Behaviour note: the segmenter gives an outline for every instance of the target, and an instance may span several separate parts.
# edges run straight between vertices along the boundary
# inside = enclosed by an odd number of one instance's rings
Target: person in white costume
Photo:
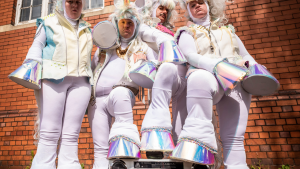
[[[187,69],[185,64],[180,65],[176,65],[172,63],[162,63],[159,67],[152,90],[152,99],[142,124],[142,131],[159,130],[172,131],[174,143],[176,143],[187,114],[186,109],[186,102],[185,98],[186,94],[186,81],[185,76]],[[159,51],[160,42],[168,40],[174,40],[174,34],[172,30],[173,26],[173,22],[176,18],[177,14],[175,9],[176,5],[176,1],[172,0],[149,0],[144,3],[145,5],[141,11],[143,14],[145,24],[140,31],[143,42],[144,41],[153,49],[158,53]],[[172,111],[173,121],[171,124],[171,120],[169,106],[172,97]],[[147,143],[143,144],[141,149],[146,151],[150,148]],[[142,133],[142,142],[147,140]],[[142,5],[143,0],[135,2]]]
[[[223,150],[224,164],[226,169],[247,169],[246,156],[243,142],[246,128],[251,100],[251,94],[247,93],[242,87],[240,83],[237,86],[230,94],[225,95],[223,90],[213,73],[214,67],[225,58],[236,65],[248,67],[257,63],[247,51],[242,42],[236,34],[233,25],[223,26],[226,21],[224,11],[226,6],[224,0],[184,0],[180,3],[183,9],[187,9],[189,21],[188,26],[183,27],[178,29],[175,38],[179,45],[189,64],[189,69],[187,75],[187,107],[188,115],[183,128],[180,134],[178,144],[183,141],[196,142],[212,153],[217,153],[217,144],[214,129],[212,122],[213,105],[216,105],[220,124],[220,134],[223,146]],[[172,152],[177,150],[178,146]]]
[[[95,99],[95,103],[91,103],[88,110],[89,123],[92,131],[94,146],[94,162],[93,169],[108,169],[108,158],[109,142],[115,138],[124,138],[139,146],[140,142],[140,139],[137,127],[133,122],[133,115],[132,108],[135,103],[135,95],[138,95],[139,86],[132,81],[129,77],[129,72],[139,65],[135,64],[139,59],[146,59],[150,61],[156,60],[157,54],[142,41],[139,35],[139,29],[142,21],[140,16],[136,10],[134,4],[131,2],[129,6],[118,6],[116,10],[110,17],[113,24],[115,23],[120,35],[120,48],[103,50],[99,49],[97,50],[92,61],[92,67],[94,71],[94,79],[95,83],[92,94]],[[99,56],[103,52],[107,54],[103,66],[100,62]],[[112,117],[116,118],[111,128],[111,123]]]
[[[39,113],[38,119],[36,123],[36,137],[38,140],[38,146],[37,151],[31,166],[32,169],[56,169],[57,147],[59,144],[58,157],[58,169],[82,169],[78,159],[78,139],[83,118],[90,99],[91,86],[93,82],[91,66],[91,55],[93,44],[91,37],[90,24],[84,21],[81,13],[84,1],[78,0],[58,0],[53,13],[46,17],[37,19],[37,25],[38,27],[34,41],[26,57],[26,60],[30,59],[39,61],[43,65],[41,90],[36,90],[35,93],[38,105]]]

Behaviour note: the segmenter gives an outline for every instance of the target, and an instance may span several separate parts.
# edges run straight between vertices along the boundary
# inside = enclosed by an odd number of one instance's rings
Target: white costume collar
[[[209,10],[209,6],[207,2],[207,0],[204,0],[205,3],[207,7],[207,13],[205,17],[201,18],[196,18],[191,14],[189,6],[189,2],[187,5],[187,8],[189,15],[194,23],[199,24],[197,25],[201,25],[205,27],[209,27],[210,25],[210,17]]]
[[[65,8],[65,4],[66,0],[63,0],[63,4],[64,14],[65,18],[70,22],[72,26],[76,26],[78,21],[79,20],[81,16],[77,17],[79,18],[74,19],[70,18],[67,14]]]

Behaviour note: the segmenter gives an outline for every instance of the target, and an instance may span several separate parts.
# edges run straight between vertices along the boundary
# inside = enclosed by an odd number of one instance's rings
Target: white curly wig
[[[221,26],[227,23],[228,21],[227,17],[225,13],[226,7],[226,3],[224,3],[228,0],[202,0],[207,2],[209,6],[210,12],[211,21],[215,21],[215,20],[219,19],[218,24],[219,25]],[[197,1],[195,0],[179,0],[181,8],[185,10],[186,11],[185,16],[191,21],[192,21],[190,16],[189,16],[187,8],[187,4],[192,1]]]
[[[144,20],[145,24],[149,25],[153,25],[154,24],[152,21],[152,15],[154,8],[157,4],[157,3],[165,7],[169,10],[168,15],[166,21],[161,24],[169,29],[173,29],[174,27],[174,22],[176,19],[178,14],[177,13],[175,9],[176,7],[177,0],[146,0],[146,3],[142,10],[142,13],[144,17]]]
[[[136,27],[133,37],[134,35],[134,39],[137,38],[137,39],[138,40],[133,43],[137,43],[133,45],[138,45],[143,42],[142,41],[139,37],[138,35],[140,26],[143,22],[143,18],[141,14],[138,11],[136,7],[135,3],[131,2],[128,0],[126,1],[130,3],[129,4],[125,4],[126,0],[119,0],[114,4],[115,6],[115,12],[113,13],[109,16],[109,20],[114,24],[117,29],[119,29],[118,26],[118,21],[120,21],[122,19],[131,19],[136,21]]]
[[[134,3],[132,2],[126,5],[123,2],[123,0],[119,0],[115,5],[116,8],[114,13],[109,16],[109,17],[112,21],[113,18],[122,19],[132,19],[134,18],[137,22],[142,23],[142,20],[143,18],[137,10],[137,9]]]
[[[55,10],[62,12],[64,11],[63,5],[64,7],[63,3],[67,0],[53,0],[53,8],[50,10],[52,10],[51,13],[54,13]],[[85,5],[85,1],[87,0],[82,0],[82,7],[83,9]]]

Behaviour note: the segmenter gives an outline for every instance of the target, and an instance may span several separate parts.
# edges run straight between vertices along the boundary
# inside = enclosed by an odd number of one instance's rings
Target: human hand
[[[134,53],[133,55],[134,63],[135,63],[139,60],[146,60],[146,55],[144,53],[138,52],[139,53]]]
[[[244,66],[248,68],[249,68],[250,64],[249,66],[249,61],[245,60],[241,60],[236,64],[242,67]]]

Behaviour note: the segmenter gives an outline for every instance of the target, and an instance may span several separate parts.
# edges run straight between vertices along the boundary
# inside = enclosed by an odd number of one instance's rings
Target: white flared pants
[[[212,120],[213,106],[215,103],[219,117],[220,134],[223,146],[223,154],[225,167],[228,169],[248,169],[246,162],[246,158],[244,146],[244,135],[246,130],[249,110],[251,101],[251,95],[244,90],[240,83],[227,97],[213,74],[205,70],[200,69],[194,72],[188,77],[187,86],[187,107],[188,115],[180,137],[191,137],[196,138],[213,148],[217,149],[216,140]]]
[[[143,121],[142,125],[142,129],[149,128],[158,127],[162,127],[172,129],[174,143],[176,144],[179,135],[182,129],[183,124],[185,119],[187,115],[186,106],[186,82],[185,75],[187,69],[185,65],[176,65],[172,63],[163,63],[159,68],[155,78],[155,80],[152,91],[152,101],[148,109]],[[171,118],[169,105],[172,97],[172,111],[173,121],[171,124]]]
[[[117,87],[111,91],[109,95],[107,95],[96,97],[96,101],[95,105],[88,107],[89,114],[88,114],[90,126],[92,130],[93,139],[94,145],[94,164],[93,169],[108,169],[108,162],[107,157],[109,146],[109,139],[115,136],[122,135],[130,138],[134,140],[138,143],[140,143],[139,133],[137,127],[133,122],[133,117],[132,108],[135,103],[135,97],[133,93],[128,89],[124,87]],[[116,117],[114,123],[111,128],[111,123],[112,117]]]
[[[81,167],[78,158],[78,139],[83,118],[90,99],[91,88],[87,77],[74,77],[68,76],[64,78],[63,82],[56,84],[47,80],[42,80],[42,88],[37,92],[38,94],[37,99],[40,112],[39,119],[40,122],[39,129],[40,134],[37,151],[32,163],[31,169],[56,169],[55,162],[57,155],[57,145],[60,144],[58,152],[58,169],[81,169]]]

